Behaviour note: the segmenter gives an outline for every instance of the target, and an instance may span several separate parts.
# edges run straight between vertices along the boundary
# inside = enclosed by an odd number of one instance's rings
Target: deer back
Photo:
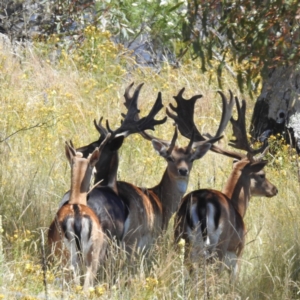
[[[244,243],[245,228],[243,220],[236,210],[227,196],[219,191],[211,189],[199,189],[188,194],[183,198],[179,208],[175,216],[174,225],[174,234],[175,242],[178,243],[181,237],[184,239],[189,247],[194,247],[193,243],[196,230],[199,230],[203,236],[204,242],[202,248],[203,253],[206,246],[209,252],[211,252],[217,249],[220,260],[224,258],[225,252],[229,249],[234,252],[238,251],[240,252]]]

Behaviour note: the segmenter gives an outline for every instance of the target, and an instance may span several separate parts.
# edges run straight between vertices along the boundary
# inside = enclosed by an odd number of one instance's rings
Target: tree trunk
[[[281,67],[271,70],[267,77],[263,81],[263,86],[262,91],[255,105],[251,123],[250,133],[252,137],[259,140],[263,140],[270,135],[279,133],[284,136],[288,143],[300,149],[300,68],[297,66],[291,66],[287,67]]]

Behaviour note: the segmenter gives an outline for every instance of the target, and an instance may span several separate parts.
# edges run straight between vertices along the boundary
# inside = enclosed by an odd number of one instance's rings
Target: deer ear
[[[98,161],[100,157],[100,152],[98,146],[93,152],[89,158],[90,162],[90,164],[93,168],[95,166]]]
[[[165,158],[170,155],[167,152],[167,148],[164,144],[159,141],[155,139],[153,139],[152,142],[153,147],[157,153],[161,156]]]
[[[202,158],[210,149],[212,145],[213,144],[207,143],[206,144],[200,145],[196,147],[195,151],[191,157],[191,161],[195,161],[194,160]]]
[[[264,160],[256,162],[250,164],[250,172],[256,173],[260,171],[267,165],[268,161]]]
[[[71,165],[71,162],[73,158],[76,154],[75,150],[73,149],[71,145],[70,146],[66,140],[65,147],[65,153],[68,160]]]

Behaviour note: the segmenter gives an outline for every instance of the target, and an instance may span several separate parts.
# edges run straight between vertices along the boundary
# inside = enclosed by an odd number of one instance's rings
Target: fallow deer
[[[233,166],[233,169],[222,192],[211,189],[202,189],[196,190],[186,195],[182,200],[174,221],[175,231],[175,240],[177,243],[181,237],[186,241],[186,252],[190,263],[194,264],[199,262],[200,258],[207,257],[213,253],[217,254],[218,261],[222,262],[228,265],[232,271],[231,276],[232,281],[237,277],[239,266],[238,262],[241,257],[245,242],[245,237],[246,231],[243,219],[245,215],[251,196],[259,196],[274,197],[278,192],[277,188],[266,178],[263,169],[268,162],[262,159],[267,148],[267,143],[260,148],[255,150],[249,145],[246,132],[245,119],[246,103],[244,99],[242,102],[242,108],[236,96],[235,100],[238,114],[238,120],[231,118],[235,140],[231,140],[230,145],[241,150],[247,150],[247,155],[223,149],[214,145],[213,151],[236,159]],[[193,105],[186,102],[180,101],[180,108],[186,106],[191,107],[189,119],[184,115],[186,122],[184,127],[179,122],[179,129],[183,135],[188,137],[192,134],[186,129],[191,126],[195,127],[193,120]],[[177,118],[182,120],[183,116],[181,111],[177,109]],[[259,153],[263,153],[258,157],[254,156]]]
[[[152,141],[152,146],[167,162],[167,167],[158,185],[148,189],[137,187],[126,182],[118,181],[118,187],[119,193],[126,203],[128,203],[129,214],[126,220],[123,240],[128,250],[135,245],[138,249],[149,248],[161,232],[167,228],[170,218],[177,209],[181,198],[185,194],[188,184],[190,173],[194,160],[199,159],[210,149],[212,144],[221,138],[221,134],[225,128],[231,115],[232,106],[233,100],[228,104],[226,99],[223,96],[223,114],[216,137],[195,143],[193,136],[189,137],[189,144],[185,147],[179,147],[175,145],[177,137],[177,128],[176,128],[171,142],[156,138],[145,132],[140,133],[146,139]],[[181,97],[183,91],[180,91],[177,97]],[[191,99],[196,99],[202,96],[195,96]]]
[[[48,234],[48,242],[54,255],[62,257],[65,266],[69,259],[71,269],[74,274],[74,279],[76,284],[80,284],[80,270],[86,269],[85,273],[84,290],[92,286],[99,266],[99,262],[105,253],[106,243],[101,224],[97,216],[93,210],[87,206],[87,195],[90,187],[90,183],[94,166],[98,161],[102,150],[109,138],[109,134],[106,139],[101,143],[100,147],[95,149],[87,158],[83,158],[81,153],[76,151],[72,144],[66,143],[65,151],[71,167],[71,185],[69,202],[60,208],[50,226]]]
[[[141,133],[144,138],[151,140],[154,148],[162,157],[166,159],[168,164],[160,183],[156,186],[149,189],[141,188],[127,182],[117,181],[115,189],[125,204],[127,209],[127,213],[122,239],[126,248],[130,253],[135,246],[139,249],[148,248],[158,236],[167,226],[172,215],[176,210],[180,200],[184,194],[187,188],[189,176],[192,166],[194,160],[202,157],[210,148],[212,144],[221,138],[220,135],[226,126],[231,114],[232,104],[227,105],[226,99],[222,97],[223,105],[223,113],[217,136],[209,140],[204,140],[194,144],[194,139],[190,137],[190,141],[187,147],[177,147],[175,144],[177,137],[177,130],[176,128],[171,142],[155,138],[143,131],[148,128],[153,129],[155,125],[164,123],[165,119],[157,121],[153,119],[157,112],[162,108],[161,99],[161,93],[159,93],[155,104],[148,116],[139,120],[137,105],[137,100],[141,86],[136,89],[132,97],[129,94],[132,84],[126,89],[124,96],[126,101],[125,105],[130,111],[130,119],[135,131]],[[108,176],[101,171],[109,167],[111,160],[96,164],[97,173],[95,179],[97,181]],[[107,124],[107,131],[100,123],[95,126],[101,135],[100,139],[108,133],[106,132],[112,132]],[[77,149],[80,151],[93,148],[98,142],[94,142],[87,146]],[[99,198],[94,197],[94,202],[97,203],[97,207],[101,207],[105,208]],[[195,99],[202,96],[194,96]],[[91,196],[88,202],[88,206],[91,200]]]
[[[88,194],[88,206],[92,208],[101,221],[104,232],[111,238],[115,238],[117,241],[121,241],[124,233],[124,225],[129,213],[127,203],[119,193],[116,180],[118,165],[118,150],[121,146],[125,137],[138,132],[148,129],[154,130],[154,126],[164,123],[166,121],[166,117],[161,120],[153,119],[163,106],[162,104],[161,93],[159,93],[156,101],[149,114],[141,119],[137,118],[139,111],[137,105],[138,97],[143,84],[140,84],[135,90],[132,96],[128,95],[133,85],[133,82],[125,91],[126,106],[128,110],[126,115],[122,115],[123,119],[120,127],[113,131],[110,127],[108,121],[106,121],[106,129],[102,124],[102,117],[98,123],[94,121],[95,127],[101,135],[98,140],[86,146],[81,147],[76,150],[85,157],[97,147],[109,134],[110,138],[103,150],[100,158],[96,165],[95,184],[100,183]],[[68,202],[71,192],[67,192],[61,201],[60,206]]]

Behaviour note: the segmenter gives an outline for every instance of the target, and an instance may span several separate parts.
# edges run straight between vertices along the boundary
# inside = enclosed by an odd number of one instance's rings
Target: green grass
[[[141,115],[146,115],[157,96],[158,91],[162,91],[163,103],[166,107],[182,87],[186,88],[184,96],[188,98],[196,94],[203,94],[196,108],[195,121],[202,132],[215,133],[221,113],[216,77],[201,73],[199,61],[188,61],[178,70],[166,64],[158,75],[151,68],[137,68],[126,49],[110,44],[108,33],[99,33],[91,29],[88,33],[98,41],[99,48],[92,48],[89,40],[76,51],[53,60],[49,55],[49,45],[36,44],[32,47],[19,48],[15,55],[10,47],[0,42],[0,112],[0,150],[1,158],[0,181],[0,212],[3,230],[0,234],[2,245],[0,253],[0,299],[44,299],[45,292],[42,265],[42,239],[57,210],[60,199],[69,186],[70,169],[64,154],[64,141],[72,139],[76,146],[81,146],[99,138],[92,121],[102,116],[110,121],[111,126],[119,126],[121,112],[125,112],[123,95],[126,87],[134,81],[135,85],[144,82],[139,101]],[[62,287],[63,276],[60,263],[54,263],[47,269],[47,283],[49,299],[108,299],[197,299],[203,299],[205,287],[209,292],[211,299],[300,299],[299,278],[299,240],[298,235],[300,223],[298,216],[300,209],[298,198],[299,191],[297,155],[284,144],[280,137],[273,137],[270,142],[277,152],[269,156],[267,175],[278,188],[279,194],[273,198],[252,198],[245,219],[248,231],[239,280],[234,286],[229,286],[226,272],[219,277],[214,273],[211,266],[206,267],[206,280],[203,269],[199,269],[198,276],[190,278],[182,262],[182,256],[173,249],[172,224],[146,257],[142,256],[129,262],[121,251],[116,249],[112,252],[107,266],[99,271],[99,283],[85,296],[81,289],[70,282]],[[163,159],[156,154],[150,143],[135,134],[127,138],[120,151],[119,179],[150,188],[158,183],[166,165]],[[188,191],[199,188],[222,188],[231,169],[232,160],[209,152],[204,158],[194,164]],[[154,134],[161,138],[171,139],[173,132],[172,120],[168,120],[165,125],[157,127]],[[241,99],[234,78],[224,74],[224,91],[227,96],[229,88]],[[254,103],[246,97],[248,106],[247,114],[249,123]],[[222,142],[225,147],[230,137],[232,128],[228,128]],[[179,136],[180,145],[186,144],[187,140]],[[163,109],[158,117],[163,117],[165,113]]]

